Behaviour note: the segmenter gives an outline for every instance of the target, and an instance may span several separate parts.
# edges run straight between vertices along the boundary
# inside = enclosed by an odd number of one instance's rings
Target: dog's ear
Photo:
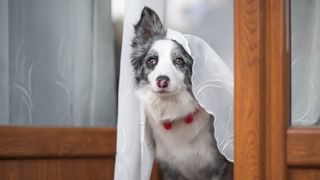
[[[134,26],[135,34],[137,36],[144,39],[146,42],[149,38],[154,37],[165,37],[166,33],[166,31],[158,15],[153,10],[148,7],[144,7],[144,8],[142,11],[140,19],[138,23]]]
[[[136,82],[140,82],[142,80],[141,79],[140,75],[137,75],[137,72],[143,72],[144,70],[142,65],[143,63],[143,57],[145,56],[153,42],[156,40],[165,38],[166,34],[166,30],[161,22],[161,21],[157,14],[151,9],[147,7],[145,7],[142,12],[141,15],[139,22],[135,25],[134,26],[134,30],[135,34],[132,40],[132,42],[131,46],[133,50],[131,53],[131,63],[135,71],[136,75],[135,74]]]

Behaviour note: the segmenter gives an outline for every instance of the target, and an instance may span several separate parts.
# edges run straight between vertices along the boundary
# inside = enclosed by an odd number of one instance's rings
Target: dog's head
[[[160,96],[170,96],[186,90],[191,92],[191,80],[193,59],[186,51],[181,44],[174,40],[165,38],[167,31],[157,14],[149,8],[145,7],[142,12],[139,22],[134,26],[135,34],[132,41],[132,45],[131,63],[134,70],[136,82],[140,87],[147,87],[154,93]]]

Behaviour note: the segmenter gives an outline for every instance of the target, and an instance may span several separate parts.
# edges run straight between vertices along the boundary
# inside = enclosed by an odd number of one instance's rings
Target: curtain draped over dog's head
[[[119,94],[118,126],[117,135],[117,150],[115,172],[115,180],[137,179],[146,180],[150,178],[154,157],[154,146],[151,138],[151,132],[143,112],[144,107],[139,102],[135,94],[135,88],[133,74],[130,63],[130,55],[131,49],[129,44],[133,36],[133,25],[137,22],[142,9],[143,5],[147,5],[156,10],[160,18],[163,17],[163,9],[161,10],[165,6],[156,6],[159,4],[150,2],[139,6],[140,11],[136,9],[129,8],[133,4],[129,1],[131,5],[127,4],[127,10],[124,25],[124,32],[121,62],[121,68]],[[218,149],[229,161],[233,161],[233,73],[225,63],[206,42],[195,36],[189,35],[184,35],[176,31],[168,29],[166,38],[175,40],[183,46],[190,55],[194,58],[192,82],[193,89],[192,90],[195,97],[204,109],[215,117],[214,123],[215,131],[215,138],[217,142]]]
[[[189,35],[184,35],[176,31],[168,29],[166,38],[175,40],[183,46],[186,50],[194,59],[192,81],[192,90],[195,97],[201,106],[208,112],[214,116],[214,120],[213,122],[215,129],[215,137],[219,151],[230,161],[233,161],[233,74],[229,68],[225,63],[205,41],[195,36]],[[153,157],[154,146],[151,137],[150,127],[147,126],[146,120],[144,117],[143,109],[141,106],[140,113],[140,130],[135,132],[141,136],[140,142],[141,160],[141,173],[142,179],[148,179],[150,174]],[[120,170],[122,164],[117,164],[117,169]],[[118,139],[118,143],[121,141],[122,135]],[[125,149],[118,149],[118,153],[122,151]],[[134,92],[134,87],[129,91]],[[130,153],[125,155],[130,158]],[[126,147],[125,148],[131,149],[131,147]],[[138,100],[136,103],[139,104]]]
[[[219,151],[230,161],[233,161],[233,83],[233,74],[230,69],[226,64],[204,40],[192,35],[184,35],[176,31],[168,29],[167,38],[175,40],[180,43],[193,58],[194,59],[192,79],[192,90],[195,97],[199,103],[206,111],[214,116],[215,137]]]

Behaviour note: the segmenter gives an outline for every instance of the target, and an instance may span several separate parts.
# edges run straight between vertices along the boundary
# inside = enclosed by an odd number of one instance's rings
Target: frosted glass
[[[111,5],[109,0],[23,0],[0,0],[0,7],[0,80],[0,124],[60,125],[83,126],[116,126],[116,87],[112,21],[111,20]]]
[[[319,125],[320,117],[320,64],[320,1],[316,0],[291,0],[291,7],[291,53],[292,91],[292,125],[296,126]]]

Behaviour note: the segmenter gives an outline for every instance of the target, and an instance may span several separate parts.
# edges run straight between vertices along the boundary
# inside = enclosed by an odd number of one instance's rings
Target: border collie
[[[192,85],[191,81],[192,67],[194,59],[190,56],[181,44],[174,40],[166,38],[166,30],[157,14],[149,8],[145,7],[142,12],[141,17],[138,23],[134,25],[134,35],[131,46],[132,47],[131,62],[134,71],[134,75],[137,86],[137,94],[140,100],[144,105],[148,124],[152,130],[152,138],[154,142],[156,159],[160,165],[163,172],[164,179],[169,180],[216,180],[225,178],[227,162],[217,148],[214,137],[213,118],[200,106],[192,93]]]

